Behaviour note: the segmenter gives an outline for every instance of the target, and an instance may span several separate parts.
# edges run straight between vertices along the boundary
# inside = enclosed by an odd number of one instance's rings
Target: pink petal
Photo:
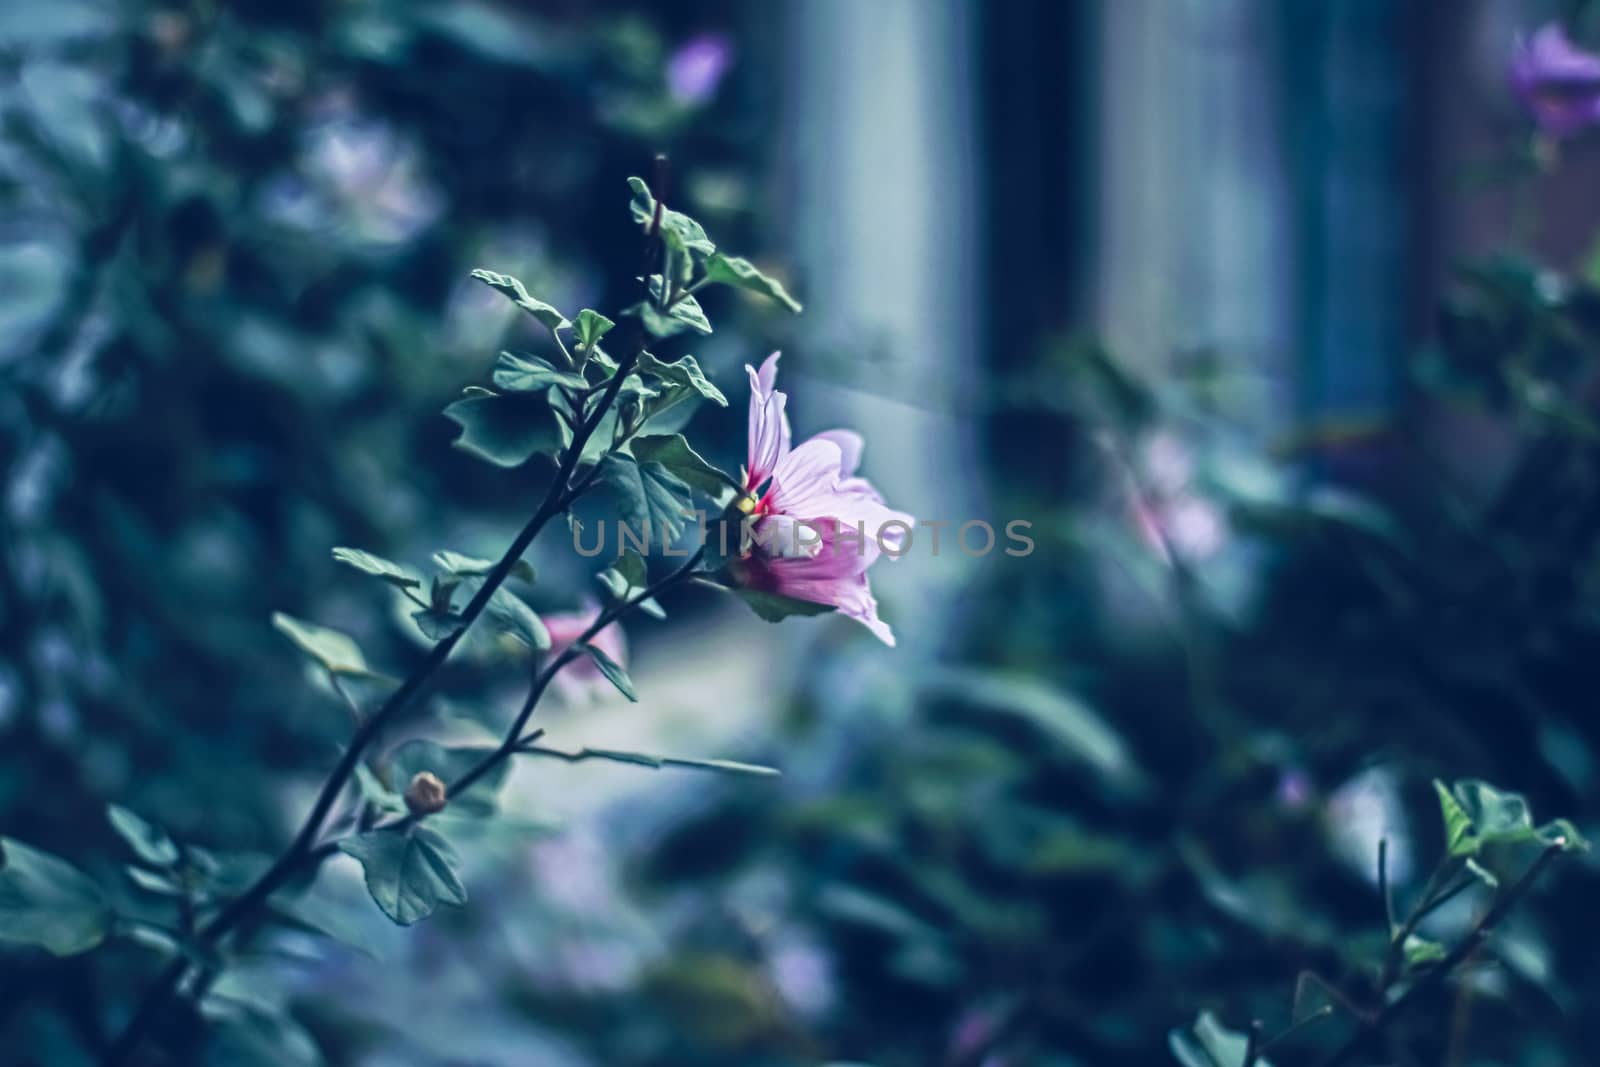
[[[836,496],[836,488],[840,479],[841,450],[836,443],[819,438],[812,438],[782,457],[773,472],[770,502],[773,511],[801,518],[831,517],[829,506]]]
[[[790,429],[786,414],[786,394],[774,389],[779,353],[773,352],[758,370],[745,365],[752,386],[748,420],[748,448],[746,470],[746,489],[752,491],[760,487],[773,473],[781,459],[790,451]]]
[[[846,429],[835,429],[816,434],[813,440],[828,440],[839,446],[842,455],[840,475],[847,477],[853,475],[859,467],[865,441],[860,434]]]

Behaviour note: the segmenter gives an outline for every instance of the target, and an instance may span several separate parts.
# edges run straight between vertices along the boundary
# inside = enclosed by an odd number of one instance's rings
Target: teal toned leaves
[[[733,486],[733,478],[706,461],[692,448],[682,434],[640,436],[634,439],[629,446],[631,452],[641,463],[658,463],[682,482],[710,496],[716,497]]]
[[[1457,857],[1469,856],[1476,852],[1477,842],[1474,836],[1471,819],[1456,798],[1441,781],[1435,780],[1433,784],[1439,799],[1445,834],[1447,854]]]
[[[96,947],[110,932],[114,916],[99,886],[79,870],[53,855],[33,849],[10,838],[0,838],[0,940],[39,946],[57,956],[74,955]]]
[[[734,588],[734,592],[762,619],[769,622],[778,622],[792,616],[810,617],[833,611],[834,607],[830,605],[801,600],[776,593],[746,588]]]
[[[332,674],[370,674],[361,650],[354,640],[342,632],[298,619],[283,613],[274,613],[271,618],[273,626],[288,637],[303,653],[315,660]]]
[[[646,350],[640,353],[636,366],[638,372],[689,391],[724,408],[729,404],[722,392],[706,378],[694,357],[686,355],[671,363],[660,361]]]
[[[653,275],[649,286],[651,299],[637,305],[647,330],[656,337],[669,337],[687,328],[703,334],[712,334],[712,327],[695,297],[681,292],[675,294],[670,306],[662,307],[666,302],[666,295],[661,275]]]
[[[456,422],[462,430],[454,445],[498,466],[516,468],[538,453],[557,453],[569,440],[569,432],[556,415],[545,394],[517,392],[500,395],[490,393],[469,396],[453,403],[444,409],[445,416]]]
[[[362,864],[369,893],[386,916],[399,925],[410,925],[430,916],[440,904],[459,905],[466,903],[467,893],[457,873],[458,860],[454,850],[442,836],[427,826],[415,826],[405,832],[371,831],[341,841],[339,848]]]
[[[1249,1045],[1248,1036],[1225,1028],[1210,1012],[1202,1011],[1190,1027],[1173,1029],[1169,1034],[1169,1047],[1175,1058],[1185,1067],[1242,1067]],[[1255,1061],[1257,1067],[1272,1067],[1268,1060],[1258,1057]]]
[[[502,352],[499,356],[493,374],[494,385],[508,392],[541,392],[552,386],[560,386],[570,389],[584,389],[588,384],[581,374],[574,371],[562,371],[537,356],[519,356],[509,352]]]
[[[1474,859],[1487,847],[1529,845],[1543,847],[1558,847],[1566,851],[1588,850],[1588,843],[1570,822],[1562,818],[1537,827],[1525,798],[1514,792],[1502,791],[1481,780],[1467,779],[1456,782],[1449,790],[1436,779],[1434,786],[1439,797],[1449,856]]]
[[[598,573],[596,577],[607,589],[613,598],[620,603],[629,601],[641,594],[647,586],[648,580],[646,565],[642,557],[632,549],[625,549],[612,567]],[[665,618],[665,611],[653,597],[638,601],[638,609],[656,618]]]
[[[614,321],[591,309],[583,309],[578,315],[573,328],[574,335],[586,354],[592,352],[595,344],[607,333],[614,328]]]
[[[496,561],[478,558],[447,550],[442,550],[434,553],[432,558],[436,565],[453,575],[465,578],[487,575],[496,565]],[[509,574],[526,582],[534,581],[535,573],[531,565],[525,560],[518,559]]]
[[[179,849],[165,831],[129,810],[118,805],[110,804],[107,810],[107,818],[112,827],[144,862],[154,867],[163,868],[175,865],[180,858]]]
[[[553,306],[531,296],[521,281],[511,276],[481,269],[471,271],[471,277],[483,282],[508,297],[520,308],[532,316],[552,331],[569,327],[569,321]]]
[[[625,670],[601,649],[591,644],[586,643],[580,646],[581,650],[589,655],[603,675],[631,702],[637,702],[638,698],[631,679]]]
[[[706,266],[706,277],[709,282],[730,285],[763,295],[779,302],[796,315],[802,311],[802,305],[791,296],[780,282],[764,274],[746,259],[715,253],[708,259]]]
[[[655,540],[675,538],[681,534],[690,503],[688,486],[658,463],[641,463],[625,455],[611,454],[600,460],[600,477],[614,493],[622,520],[632,529]]]
[[[402,589],[419,588],[422,580],[404,566],[362,550],[346,547],[336,547],[331,550],[335,560],[365,573],[379,578]]]
[[[537,615],[525,602],[505,588],[499,588],[491,597],[485,611],[486,618],[489,623],[535,651],[545,651],[551,647],[551,639],[547,629]]]
[[[661,213],[660,230],[664,240],[697,256],[710,256],[716,249],[699,223],[685,214],[665,208]],[[656,202],[646,182],[636,177],[629,177],[628,184],[634,195],[630,207],[635,222],[642,226],[650,225],[655,216]]]

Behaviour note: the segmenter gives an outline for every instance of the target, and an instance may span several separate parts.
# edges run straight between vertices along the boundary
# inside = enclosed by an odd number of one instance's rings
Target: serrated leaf
[[[524,311],[553,331],[570,327],[571,323],[553,306],[530,295],[521,281],[511,276],[482,269],[474,269],[470,276],[481,281],[505,295]]]
[[[629,600],[643,592],[648,586],[647,568],[644,559],[633,549],[625,549],[611,567],[598,573],[596,577],[607,589],[613,599],[620,603]],[[656,618],[665,618],[665,611],[653,597],[640,601],[637,606],[640,610]]]
[[[336,561],[383,580],[402,589],[419,588],[422,580],[408,568],[363,550],[346,547],[334,547],[331,552]]]
[[[399,925],[410,925],[430,916],[440,904],[461,905],[467,901],[467,892],[457,873],[458,861],[454,850],[442,836],[427,826],[414,826],[407,832],[371,831],[339,841],[339,848],[362,864],[369,893],[387,917]]]
[[[496,565],[497,561],[473,557],[447,550],[441,550],[434,553],[432,559],[442,569],[462,578],[471,577],[480,577],[488,574]],[[531,583],[536,579],[533,567],[525,560],[518,559],[512,568],[509,575]]]
[[[682,434],[665,435],[648,435],[636,437],[629,445],[629,449],[636,459],[645,463],[658,463],[687,485],[715,498],[730,487],[737,488],[729,475],[709,463],[692,448]]]
[[[586,353],[594,352],[594,346],[603,336],[614,328],[615,324],[610,318],[590,309],[584,309],[579,312],[573,328],[574,335]]]
[[[9,838],[0,837],[0,940],[38,946],[57,956],[75,955],[96,947],[110,932],[114,916],[99,885],[68,862]]]
[[[493,381],[498,388],[507,392],[541,392],[554,386],[564,387],[570,389],[585,389],[588,384],[582,375],[573,371],[563,371],[537,356],[522,357],[509,352],[502,352],[499,356],[493,374]]]
[[[664,209],[659,224],[664,240],[669,234],[673,241],[686,250],[698,256],[710,256],[716,249],[698,222],[683,213],[670,209]],[[636,177],[629,177],[628,184],[634,195],[630,207],[635,222],[642,226],[648,226],[654,218],[656,203],[646,182]]]
[[[107,818],[112,827],[144,862],[158,868],[169,867],[177,863],[180,855],[178,847],[163,829],[147,821],[130,810],[112,803],[107,810]]]
[[[344,633],[296,618],[280,612],[270,616],[273,626],[288,637],[303,653],[320,663],[327,670],[336,674],[366,674],[370,673],[361,650],[354,640]]]
[[[570,441],[570,431],[558,417],[545,394],[520,392],[468,397],[454,402],[444,409],[444,415],[462,427],[454,445],[500,467],[511,469],[521,465],[538,453],[555,454]]]
[[[535,651],[545,651],[551,647],[551,639],[547,629],[536,613],[523,601],[508,590],[501,588],[494,592],[485,610],[485,615],[489,623]]]
[[[688,487],[659,463],[641,463],[629,456],[613,453],[600,459],[600,477],[614,494],[621,518],[631,529],[655,543],[660,543],[664,536],[669,541],[677,538],[682,532],[691,502]]]
[[[491,747],[477,746],[448,746],[426,739],[413,739],[402,744],[390,758],[390,773],[393,780],[404,789],[415,775],[424,771],[433,773],[448,785],[457,781],[495,750]],[[498,794],[509,774],[509,761],[501,760],[495,767],[470,786],[464,794],[448,796],[448,812],[459,815],[486,816],[494,814],[498,809]]]
[[[586,643],[579,647],[589,655],[603,675],[631,702],[637,702],[638,698],[631,679],[625,670],[603,651],[594,645]]]
[[[688,390],[723,407],[729,406],[727,398],[704,374],[694,357],[686,355],[671,363],[661,361],[646,350],[639,354],[636,366],[638,372]]]
[[[1435,779],[1433,783],[1440,802],[1447,854],[1454,857],[1470,857],[1478,851],[1479,843],[1473,833],[1472,820],[1459,801],[1442,781]]]
[[[763,295],[779,302],[796,315],[802,311],[802,305],[791,296],[780,282],[761,272],[747,259],[715,253],[706,262],[706,276],[709,282],[729,285]]]
[[[810,617],[833,611],[835,606],[802,600],[772,592],[740,587],[736,587],[731,590],[742,600],[762,619],[768,622],[779,622],[791,616]]]

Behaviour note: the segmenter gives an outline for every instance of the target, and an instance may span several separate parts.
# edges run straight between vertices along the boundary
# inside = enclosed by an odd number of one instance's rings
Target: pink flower
[[[888,645],[895,644],[891,630],[879,617],[866,572],[881,554],[899,555],[915,520],[888,507],[871,483],[856,474],[864,444],[859,434],[846,430],[827,430],[792,448],[785,394],[774,389],[779,353],[774,352],[758,370],[747,366],[752,390],[749,412],[749,441],[741,507],[753,520],[754,545],[730,567],[736,580],[749,587],[815,603],[828,604],[860,622]]]
[[[715,92],[733,59],[732,43],[726,35],[718,33],[705,33],[693,37],[673,53],[668,63],[667,76],[669,91],[674,99],[686,104],[697,105],[705,103]]]
[[[552,683],[568,702],[575,703],[587,701],[611,691],[611,684],[600,671],[593,658],[584,654],[563,667],[552,679]],[[545,655],[552,659],[576,642],[601,614],[599,606],[589,601],[580,611],[540,616],[551,637],[551,647]],[[622,667],[626,667],[627,655],[626,639],[620,624],[615,622],[603,628],[591,639],[590,644]]]
[[[1566,137],[1600,121],[1600,56],[1579,49],[1557,22],[1542,26],[1531,39],[1519,41],[1511,66],[1510,77],[1512,88],[1543,131],[1555,137]]]

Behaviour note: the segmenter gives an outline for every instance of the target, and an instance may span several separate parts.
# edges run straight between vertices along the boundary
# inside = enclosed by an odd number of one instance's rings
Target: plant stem
[[[1491,931],[1529,891],[1547,866],[1564,849],[1561,844],[1548,845],[1519,879],[1498,896],[1494,902],[1468,933],[1447,956],[1399,996],[1385,1005],[1374,1019],[1323,1063],[1322,1067],[1342,1067],[1370,1046],[1402,1012],[1425,992],[1439,985],[1464,961],[1478,949]]]
[[[461,625],[434,645],[423,660],[373,714],[359,722],[338,763],[323,785],[291,843],[254,883],[199,929],[197,939],[202,948],[215,945],[266,902],[270,896],[309,863],[312,868],[338,848],[336,844],[316,844],[328,816],[347,785],[368,746],[392,720],[413,705],[547,523],[566,510],[593,483],[592,473],[575,488],[571,482],[589,441],[648,342],[648,332],[641,321],[590,417],[574,428],[573,439],[564,452],[544,500],[485,579],[461,613]],[[141,1000],[132,1017],[101,1059],[105,1067],[119,1067],[135,1052],[175,990],[189,973],[189,962],[181,956],[168,963]],[[644,231],[643,299],[650,300],[649,282],[659,249],[656,241],[664,208],[664,192],[659,192],[652,219]],[[526,705],[504,748],[507,754],[514,750],[516,736],[532,710]],[[541,694],[554,670],[568,660],[559,657],[535,684]],[[658,156],[658,174],[665,176],[665,158]]]

